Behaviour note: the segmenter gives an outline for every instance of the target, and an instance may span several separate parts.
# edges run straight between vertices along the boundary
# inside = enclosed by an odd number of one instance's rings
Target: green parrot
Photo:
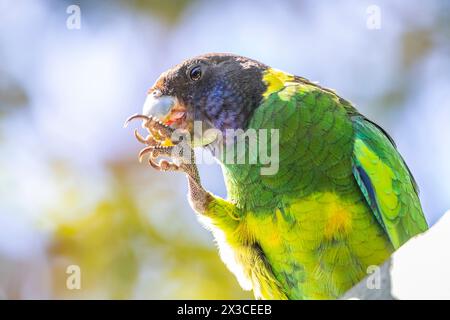
[[[135,131],[137,139],[148,146],[139,153],[141,157],[148,155],[150,164],[159,170],[185,172],[188,178],[190,203],[202,222],[214,235],[222,259],[244,289],[253,291],[256,299],[337,299],[367,275],[368,267],[381,264],[408,239],[428,229],[419,199],[416,182],[390,136],[379,126],[364,116],[349,102],[330,90],[301,77],[277,70],[257,61],[237,55],[212,53],[189,59],[162,74],[149,91],[143,113],[130,119],[141,118],[150,134],[145,138]],[[228,196],[226,200],[212,194],[201,186],[192,147],[204,147],[213,151],[223,170]],[[233,151],[240,140],[250,160],[240,158]],[[190,147],[190,157],[180,156],[180,140]],[[271,155],[272,164],[256,156],[264,150]],[[196,132],[195,123],[201,123],[202,129]],[[229,135],[240,130],[241,135]],[[173,161],[160,159],[169,156]]]

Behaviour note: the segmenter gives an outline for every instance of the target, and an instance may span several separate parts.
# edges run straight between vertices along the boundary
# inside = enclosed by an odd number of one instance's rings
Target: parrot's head
[[[194,122],[201,123],[203,133],[209,129],[214,128],[224,133],[228,129],[245,129],[248,122],[254,110],[260,103],[266,87],[263,80],[263,73],[268,67],[263,64],[251,59],[231,54],[213,53],[199,56],[186,60],[165,72],[161,74],[153,86],[149,89],[147,98],[143,108],[143,114],[157,118],[165,124],[175,129],[187,130],[195,140],[199,138],[194,133]],[[202,132],[202,138],[193,143],[204,146],[212,142],[215,136],[205,137]]]

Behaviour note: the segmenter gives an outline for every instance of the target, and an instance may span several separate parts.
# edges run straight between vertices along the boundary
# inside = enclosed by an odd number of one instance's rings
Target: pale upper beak
[[[148,116],[152,116],[160,119],[164,119],[169,113],[177,101],[174,97],[162,95],[161,91],[155,90],[148,94],[143,107],[143,114]]]

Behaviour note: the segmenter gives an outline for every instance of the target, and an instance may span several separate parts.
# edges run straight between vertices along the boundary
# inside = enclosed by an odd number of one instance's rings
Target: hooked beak
[[[147,97],[143,107],[143,114],[147,116],[151,116],[157,118],[165,124],[174,127],[180,127],[186,117],[186,110],[184,106],[179,103],[177,98],[172,96],[168,96],[162,95],[160,90],[157,89],[150,92]]]

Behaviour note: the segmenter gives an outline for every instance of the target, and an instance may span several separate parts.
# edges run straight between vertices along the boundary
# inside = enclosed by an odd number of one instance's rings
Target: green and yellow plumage
[[[368,266],[382,264],[392,252],[412,236],[427,229],[413,178],[390,138],[383,130],[359,114],[351,104],[334,93],[302,78],[268,68],[264,73],[263,80],[267,87],[262,104],[254,111],[247,128],[280,130],[279,169],[275,175],[260,175],[260,165],[222,164],[229,195],[229,202],[218,198],[211,202],[206,213],[209,225],[218,238],[222,256],[244,287],[253,288],[257,297],[269,299],[326,299],[339,297],[366,275]]]
[[[394,251],[413,236],[427,229],[427,224],[422,211],[415,182],[392,140],[383,129],[360,114],[353,105],[332,91],[304,79],[269,67],[257,61],[237,55],[212,53],[188,59],[161,75],[149,92],[149,104],[143,111],[148,115],[170,120],[171,129],[180,128],[195,136],[194,121],[199,121],[224,136],[228,129],[246,131],[245,135],[216,139],[219,134],[195,140],[191,145],[208,147],[219,146],[225,149],[224,157],[220,157],[228,193],[227,200],[212,195],[202,187],[195,164],[185,164],[181,167],[165,165],[165,169],[174,167],[188,174],[191,205],[214,234],[219,246],[222,258],[244,288],[253,290],[257,298],[272,299],[327,299],[338,298],[367,275],[369,267],[382,264]],[[279,157],[272,157],[270,166],[279,168],[270,174],[263,174],[264,161],[255,162],[249,161],[265,146]],[[244,142],[249,162],[230,152],[236,141]],[[279,143],[272,144],[272,132],[278,132]],[[252,128],[259,141],[256,145],[249,135]],[[230,153],[234,161],[227,161]]]

